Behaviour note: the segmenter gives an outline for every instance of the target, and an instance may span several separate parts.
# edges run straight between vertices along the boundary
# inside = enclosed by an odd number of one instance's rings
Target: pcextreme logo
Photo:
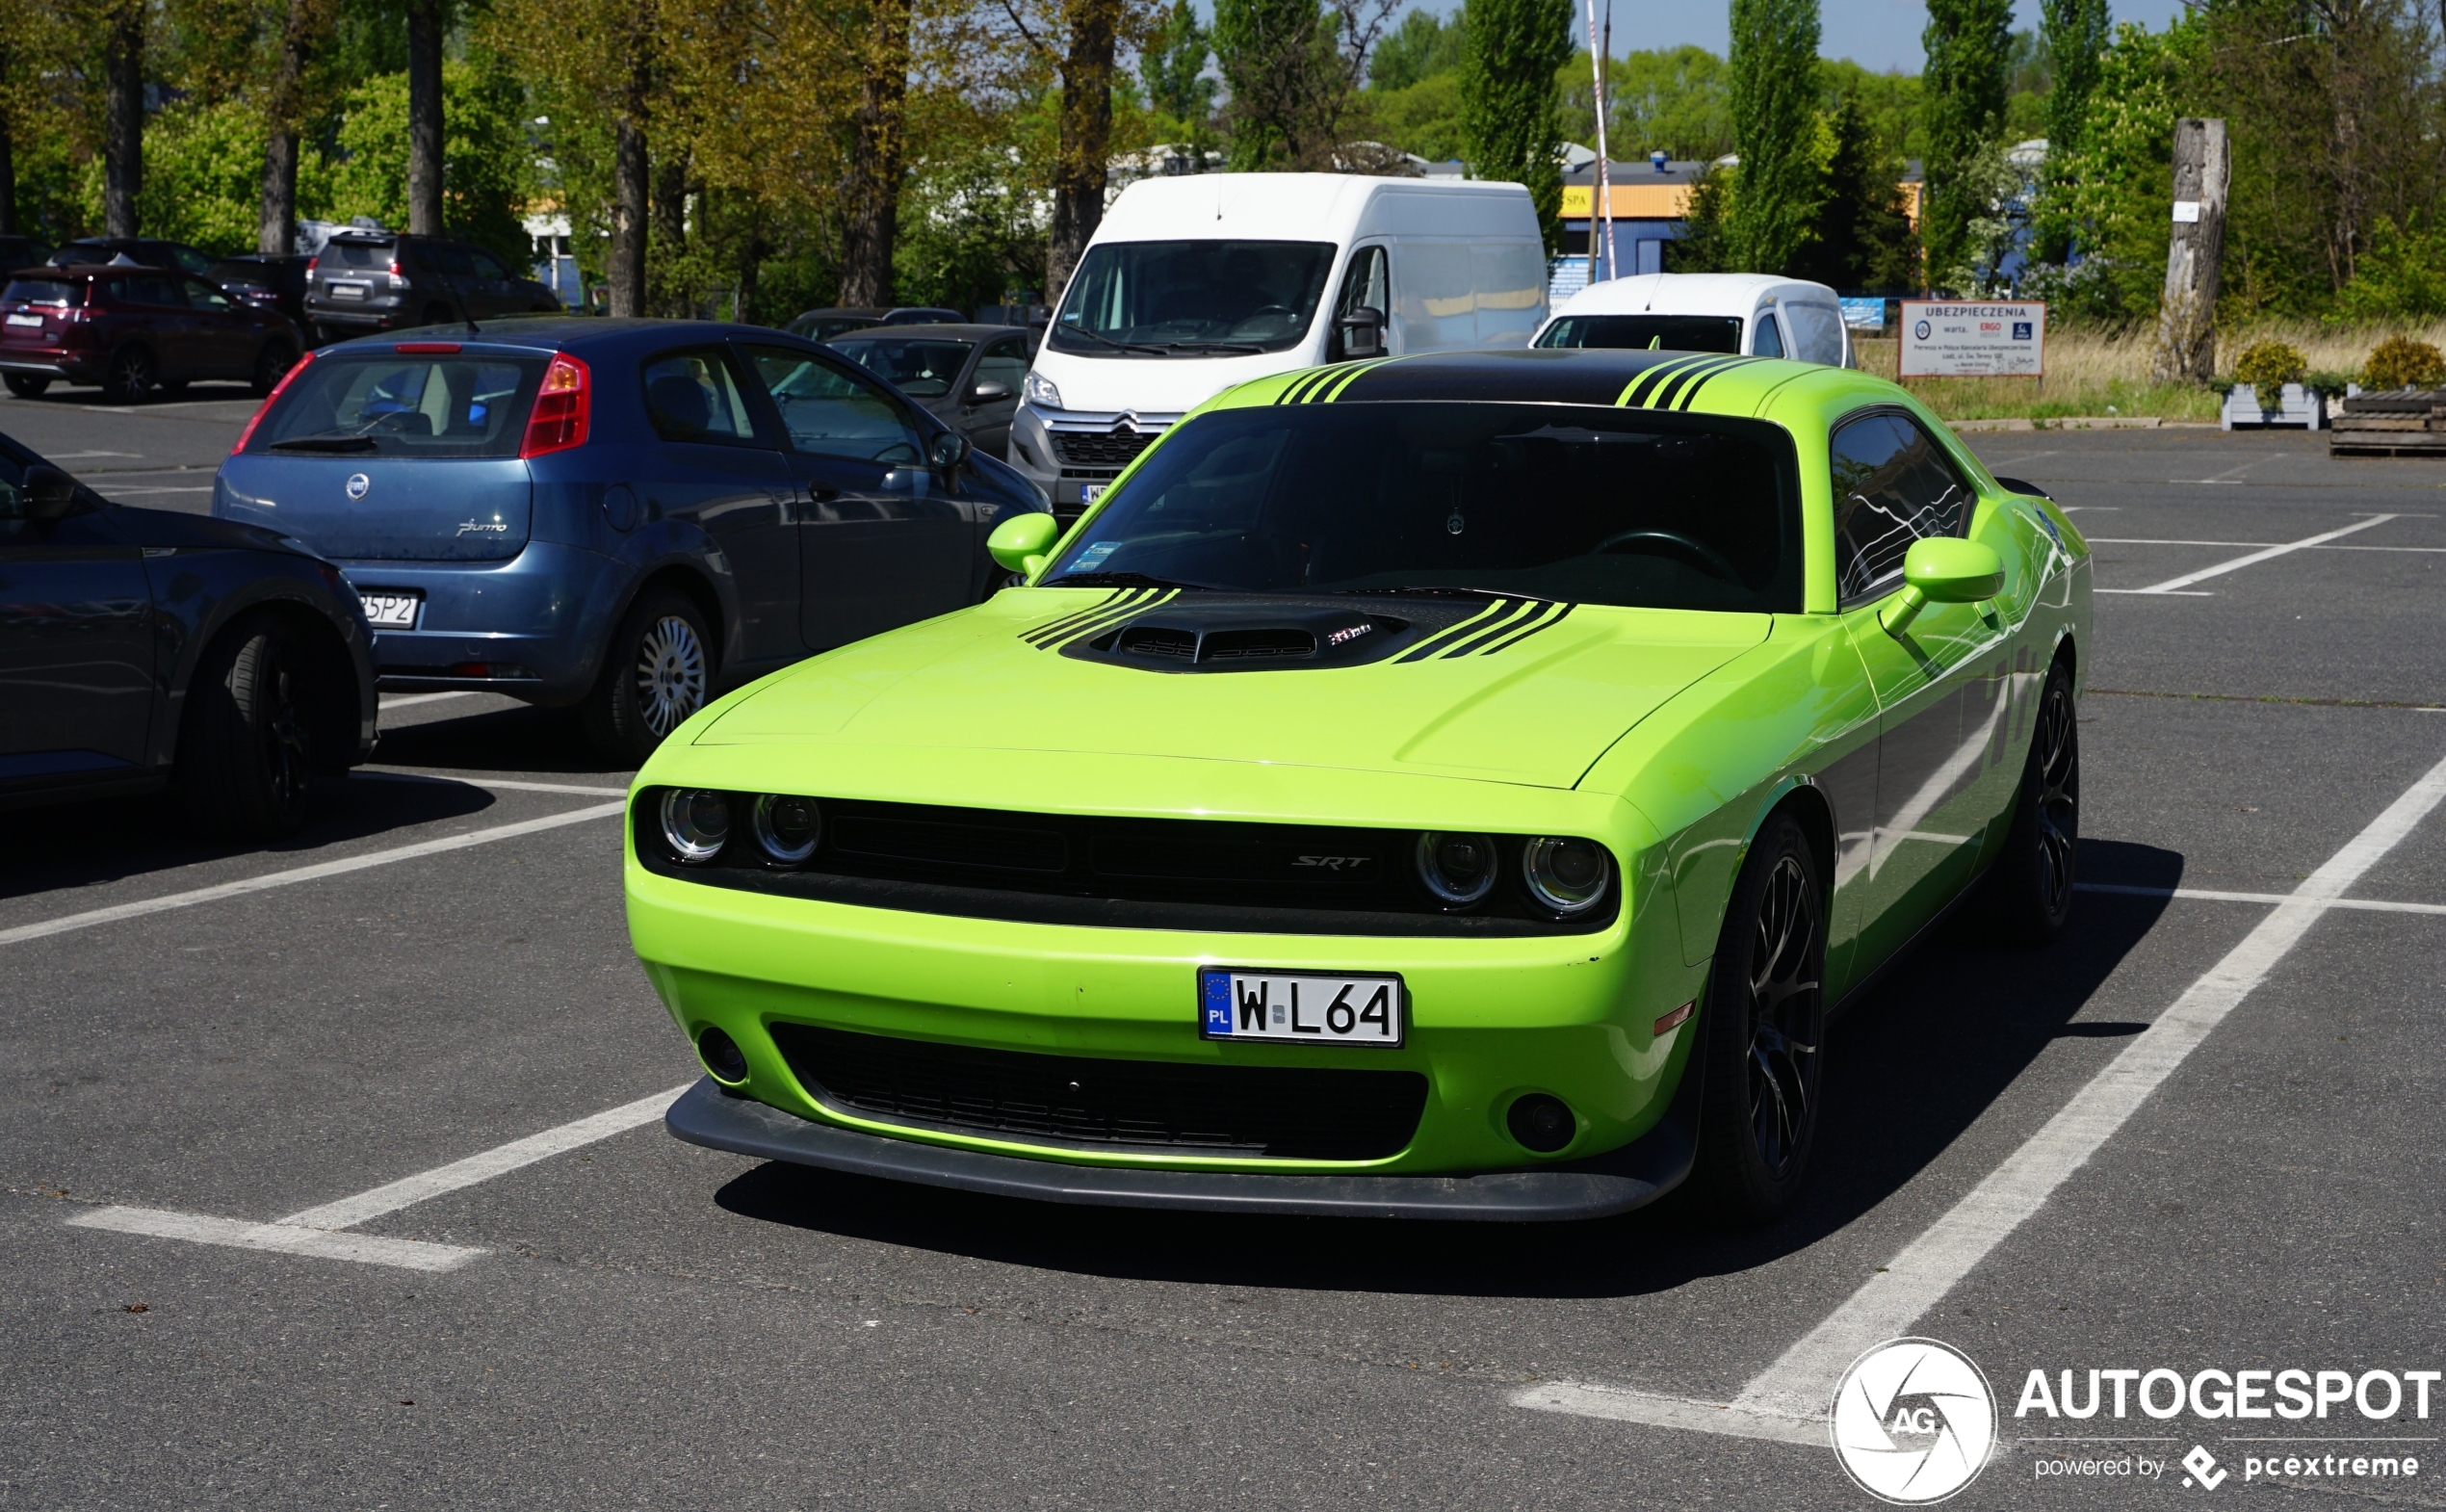
[[[1855,1360],[1838,1383],[1831,1415],[1832,1445],[1844,1471],[1863,1491],[1892,1504],[1916,1505],[1942,1501],[1967,1487],[1982,1471],[1998,1435],[1995,1399],[1982,1371],[1966,1355],[1937,1340],[1906,1337],[1878,1345]]]

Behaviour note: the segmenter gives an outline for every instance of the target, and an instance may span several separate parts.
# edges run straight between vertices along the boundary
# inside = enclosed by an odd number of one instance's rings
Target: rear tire
[[[295,633],[275,616],[256,615],[230,627],[206,652],[187,694],[172,785],[191,826],[205,836],[268,840],[292,833],[304,823],[312,795],[315,761],[312,710],[318,706],[313,661]]]
[[[588,739],[603,756],[632,769],[642,765],[664,739],[706,704],[714,668],[710,639],[701,611],[691,599],[675,590],[658,589],[639,596],[613,635],[597,686],[581,709]]]
[[[1,378],[10,392],[19,398],[29,400],[39,399],[47,391],[52,379],[45,376],[11,373]]]
[[[296,362],[299,354],[286,339],[274,338],[267,342],[258,353],[250,381],[252,392],[258,396],[268,396]]]
[[[103,396],[106,404],[128,404],[142,402],[151,392],[158,378],[158,366],[151,352],[143,348],[131,346],[120,350],[110,359],[103,384]]]
[[[2050,669],[2041,694],[2023,776],[2015,799],[2011,831],[1988,877],[1991,918],[2001,944],[2039,949],[2053,942],[2068,923],[2073,903],[2078,834],[2080,784],[2077,717],[2069,667],[2060,660]]]
[[[1821,1112],[1826,893],[1815,854],[1799,823],[1787,813],[1774,815],[1753,843],[1732,891],[1708,986],[1700,1138],[1692,1183],[1705,1205],[1721,1219],[1737,1225],[1763,1225],[1788,1211],[1806,1181]]]

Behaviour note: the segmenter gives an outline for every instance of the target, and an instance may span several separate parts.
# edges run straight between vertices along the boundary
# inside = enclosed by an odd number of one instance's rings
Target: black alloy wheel
[[[1706,1058],[1696,1177],[1703,1198],[1722,1219],[1740,1224],[1765,1223],[1786,1212],[1805,1184],[1821,1113],[1826,1004],[1824,996],[1825,894],[1816,856],[1796,820],[1786,812],[1773,816],[1754,842],[1735,885],[1710,978],[1702,1049]]]
[[[52,380],[49,377],[40,375],[12,373],[0,377],[11,393],[22,399],[32,400],[40,398],[47,390]]]
[[[127,346],[113,355],[106,372],[103,386],[104,402],[116,404],[139,404],[151,392],[158,378],[158,366],[152,353],[142,346]]]
[[[298,352],[286,338],[274,337],[266,342],[258,354],[250,379],[251,391],[258,396],[268,396],[298,359]]]
[[[279,618],[258,614],[231,627],[208,649],[190,688],[172,779],[191,826],[204,835],[266,840],[294,832],[304,823],[314,786],[314,754],[309,717],[311,662],[294,631]]]
[[[2069,666],[2060,659],[2050,669],[2040,696],[2023,776],[2014,805],[2012,829],[1991,873],[1993,924],[2006,943],[2037,948],[2053,942],[2068,923],[2074,899],[2079,826],[2080,778],[2077,714]]]

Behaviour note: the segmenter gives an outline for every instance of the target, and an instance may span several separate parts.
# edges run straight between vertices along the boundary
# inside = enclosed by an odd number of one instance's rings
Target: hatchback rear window
[[[248,444],[248,454],[344,455],[452,457],[508,456],[518,454],[525,420],[548,360],[540,355],[435,355],[403,353],[320,358],[298,375]]]
[[[1686,352],[1738,353],[1743,322],[1737,317],[1669,315],[1560,316],[1534,344],[1542,348],[1577,348],[1652,349]]]
[[[85,302],[85,283],[79,280],[23,278],[10,281],[4,290],[0,290],[0,301],[80,308]]]
[[[388,269],[394,255],[394,244],[384,244],[336,240],[326,244],[322,256],[325,263],[336,262],[346,267],[357,269]]]

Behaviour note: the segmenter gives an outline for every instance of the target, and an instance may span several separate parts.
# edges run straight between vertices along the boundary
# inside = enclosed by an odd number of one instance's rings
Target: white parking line
[[[138,917],[231,898],[526,835],[623,812],[626,804],[613,802],[373,852],[98,909],[0,930],[0,947]]]
[[[2249,548],[2286,544],[2265,542],[2164,538],[2122,538],[2087,536],[2091,544],[2120,544]],[[2320,551],[2420,554],[2446,554],[2446,547],[2341,545],[2327,545],[2303,548]]]
[[[423,693],[382,696],[379,700],[379,709],[384,711],[473,695],[471,691],[460,690]]]
[[[630,790],[623,787],[587,786],[483,777],[446,777],[422,773],[360,769],[354,773],[354,779],[451,786],[468,786],[480,789],[625,797]]]
[[[2268,904],[2279,904],[2297,900],[2294,895],[2098,883],[2075,883],[2075,892]],[[2303,907],[2446,915],[2446,905],[2379,899],[2338,899],[2320,900],[2299,900]]]
[[[2317,546],[2398,518],[2396,513],[2376,514],[2346,527],[2291,542],[2273,546],[2142,588],[2118,590],[2102,589],[2098,591],[2148,594],[2167,594],[2178,592],[2198,583],[2309,547]]]
[[[481,1249],[369,1236],[349,1235],[141,1208],[113,1206],[71,1216],[68,1225],[232,1247],[351,1261],[430,1272],[451,1270],[486,1252]]]
[[[1591,1416],[1756,1437],[1788,1438],[1789,1434],[1754,1432],[1756,1423],[1821,1423],[1841,1370],[1873,1344],[1902,1335],[2030,1216],[2122,1126],[2238,1004],[2250,994],[2343,894],[2446,798],[2446,761],[2439,762],[2274,908],[2247,936],[2197,980],[2023,1145],[1735,1396],[1720,1419],[1708,1416],[1714,1405],[1650,1394],[1600,1393],[1605,1411]],[[1514,1405],[1577,1412],[1581,1399],[1546,1382],[1512,1394]]]

